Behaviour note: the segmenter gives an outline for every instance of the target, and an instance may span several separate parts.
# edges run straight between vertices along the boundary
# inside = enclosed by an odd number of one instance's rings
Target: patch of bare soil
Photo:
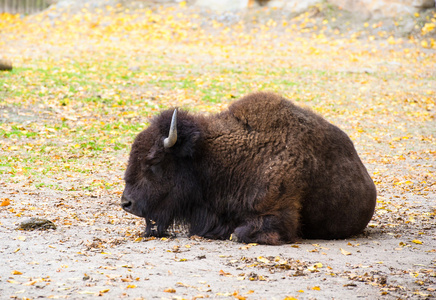
[[[98,295],[104,298],[111,299],[120,297],[154,299],[231,298],[245,297],[249,299],[283,299],[288,296],[304,299],[381,299],[431,298],[435,288],[435,250],[434,199],[427,199],[417,196],[407,197],[407,204],[398,199],[397,205],[407,206],[408,216],[415,216],[414,220],[402,220],[396,224],[391,223],[390,218],[401,218],[402,214],[394,215],[391,211],[377,217],[364,234],[351,239],[334,241],[316,240],[303,240],[296,244],[279,246],[246,245],[227,241],[215,241],[194,237],[189,238],[180,233],[169,239],[142,239],[138,237],[143,224],[141,220],[128,215],[119,209],[117,196],[109,195],[91,198],[81,193],[58,193],[47,191],[24,191],[18,187],[2,187],[2,197],[10,197],[16,204],[13,208],[18,212],[22,206],[38,206],[57,207],[56,214],[42,216],[51,218],[58,226],[58,230],[36,231],[21,231],[15,229],[21,220],[2,209],[0,236],[2,240],[0,270],[0,294],[6,298],[65,298],[80,299]],[[75,219],[67,218],[71,211],[76,215]]]

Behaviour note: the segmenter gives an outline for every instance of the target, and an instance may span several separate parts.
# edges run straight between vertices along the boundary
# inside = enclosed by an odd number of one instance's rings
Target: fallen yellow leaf
[[[21,283],[15,280],[7,280],[7,282],[14,284],[19,284]]]
[[[16,270],[15,270],[11,272],[13,276],[14,275],[22,275],[22,272],[20,272]]]
[[[171,293],[176,293],[176,290],[172,288],[167,288],[169,289],[165,289],[164,292]]]
[[[1,199],[3,200],[0,205],[1,206],[6,206],[10,205],[10,199],[6,198],[3,198],[5,199]]]
[[[33,280],[31,281],[30,281],[24,284],[24,285],[29,286],[34,285],[36,283],[41,281],[39,280]]]
[[[230,273],[225,272],[222,270],[220,270],[219,273],[220,276],[227,276],[228,277],[233,275]]]
[[[270,259],[269,261],[268,259],[261,256],[260,255],[257,259],[258,261],[266,264],[270,263]]]
[[[96,294],[94,292],[90,291],[80,291],[77,293],[82,294]]]
[[[345,250],[341,248],[340,249],[341,253],[344,255],[351,255],[352,253]]]
[[[418,244],[422,244],[424,243],[420,240],[414,239],[416,240],[412,240],[413,243]]]

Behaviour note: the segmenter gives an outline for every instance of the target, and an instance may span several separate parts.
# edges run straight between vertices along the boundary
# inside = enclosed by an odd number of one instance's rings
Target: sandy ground
[[[63,298],[80,299],[91,298],[97,295],[107,299],[121,298],[170,299],[214,298],[281,299],[288,297],[304,299],[383,299],[430,298],[434,296],[435,282],[435,240],[436,232],[434,224],[405,224],[397,227],[392,231],[369,227],[363,234],[352,239],[335,241],[315,240],[303,240],[297,244],[278,246],[247,245],[226,241],[213,241],[200,238],[189,238],[180,233],[175,238],[143,240],[136,238],[121,238],[121,233],[125,233],[126,224],[139,229],[141,221],[122,212],[117,206],[117,199],[107,197],[82,200],[78,208],[75,199],[83,197],[79,194],[73,195],[21,191],[17,193],[11,191],[15,200],[22,199],[30,205],[37,205],[42,202],[48,207],[55,206],[63,199],[59,215],[73,208],[78,218],[72,225],[58,225],[58,230],[40,231],[24,231],[14,230],[19,220],[2,211],[0,233],[0,294],[2,299],[43,298]],[[413,210],[420,212],[436,205],[415,197]],[[111,218],[96,218],[103,208],[111,213]],[[420,237],[421,244],[411,243],[423,229],[427,232]],[[11,196],[2,188],[2,196]]]

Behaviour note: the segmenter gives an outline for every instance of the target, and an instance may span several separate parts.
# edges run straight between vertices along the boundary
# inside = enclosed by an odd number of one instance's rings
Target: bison
[[[153,118],[149,127],[138,134],[132,146],[125,176],[125,187],[120,204],[124,210],[146,220],[145,236],[165,236],[170,225],[183,224],[190,234],[212,239],[227,239],[231,237],[243,243],[278,244],[293,242],[301,238],[340,239],[361,233],[373,215],[376,202],[376,188],[364,165],[361,161],[350,139],[344,132],[315,113],[273,93],[257,92],[246,96],[232,104],[227,110],[215,115],[208,116],[195,114],[182,110],[167,110]]]

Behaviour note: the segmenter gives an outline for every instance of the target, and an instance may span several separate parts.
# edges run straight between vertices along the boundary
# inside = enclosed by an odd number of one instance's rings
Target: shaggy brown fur
[[[149,127],[138,135],[133,144],[125,176],[126,186],[122,200],[122,207],[129,212],[146,219],[147,225],[145,235],[163,235],[174,221],[186,224],[191,234],[217,239],[227,239],[232,233],[240,242],[253,242],[265,244],[278,244],[295,241],[298,237],[329,239],[345,238],[362,232],[372,217],[376,201],[376,191],[375,186],[358,156],[352,142],[345,133],[310,110],[304,109],[277,95],[271,93],[257,92],[244,97],[231,105],[227,111],[207,117],[179,111],[177,124],[178,136],[176,144],[170,148],[163,148],[163,141],[168,135],[173,110],[165,111],[154,119]]]

